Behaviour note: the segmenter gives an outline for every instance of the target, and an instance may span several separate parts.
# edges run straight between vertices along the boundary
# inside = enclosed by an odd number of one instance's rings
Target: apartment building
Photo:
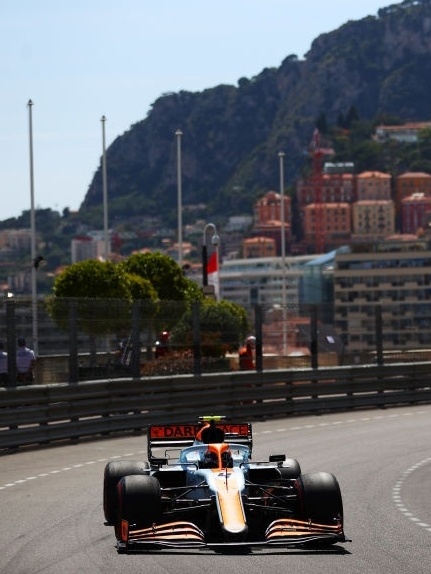
[[[367,172],[362,172],[356,176],[357,182],[357,194],[356,199],[357,201],[380,200],[391,200],[391,176],[388,174],[376,171],[373,172],[369,171]]]
[[[322,233],[324,237],[325,250],[333,249],[350,241],[350,237],[352,232],[351,205],[348,203],[325,203],[318,205],[313,203],[304,207],[303,227],[305,242],[310,245],[315,239],[318,232]]]
[[[431,346],[431,250],[428,240],[412,239],[405,241],[395,238],[373,245],[373,251],[364,252],[351,250],[347,253],[337,252],[335,259],[334,280],[334,294],[335,326],[338,333],[342,338],[348,352],[376,351],[376,308],[381,309],[382,325],[382,343],[384,351],[414,349]]]
[[[1,231],[0,232],[0,249],[2,249],[16,252],[23,251],[29,251],[31,246],[31,239],[32,233],[30,229],[6,229]],[[37,241],[41,240],[38,233],[37,237]]]
[[[400,211],[403,199],[417,193],[422,193],[426,196],[431,197],[431,175],[423,172],[407,172],[401,175],[400,175],[395,178],[395,199],[397,212]]]
[[[276,257],[276,240],[269,237],[265,237],[259,236],[246,239],[243,242],[243,257],[246,259],[252,258],[271,257]]]
[[[341,171],[337,172],[335,169],[330,167],[334,164],[325,164],[325,168],[331,173],[323,173],[320,179],[321,187],[321,197],[322,203],[344,203],[342,202],[352,203],[356,198],[356,176],[352,173],[344,173]],[[311,177],[310,180],[302,181],[298,182],[297,191],[298,204],[302,208],[310,204],[315,202],[316,196],[315,181]],[[353,168],[352,164],[348,164],[352,170]]]
[[[401,204],[401,226],[403,234],[416,234],[424,230],[428,225],[431,212],[431,194],[427,195],[423,193],[413,193],[413,194],[402,199]]]
[[[281,199],[282,201],[281,194],[274,191],[269,191],[254,204],[254,224],[257,226],[265,224],[269,221],[282,221]],[[291,198],[286,195],[283,197],[284,213],[284,221],[290,225],[291,217]]]
[[[395,209],[393,201],[389,200],[363,200],[354,203],[352,207],[353,219],[352,232],[351,241],[375,241],[380,240],[395,233]]]
[[[282,255],[282,227],[284,226],[285,253],[290,253],[291,249],[292,236],[291,225],[291,198],[287,196],[283,196],[283,212],[281,207],[282,199],[282,195],[271,190],[255,203],[254,208],[254,223],[251,235],[255,240],[248,244],[244,242],[243,247],[244,257],[258,256],[262,257],[269,256]],[[275,252],[271,253],[271,242],[274,242]],[[266,238],[269,242],[266,241],[260,242],[259,238]],[[251,250],[259,254],[250,256]],[[267,247],[267,252],[261,251]],[[284,213],[284,223],[283,220],[283,214]]]

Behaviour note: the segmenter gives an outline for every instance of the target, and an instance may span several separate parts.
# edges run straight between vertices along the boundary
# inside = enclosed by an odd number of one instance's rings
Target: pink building
[[[423,229],[427,224],[431,210],[431,196],[429,196],[424,193],[413,193],[413,194],[402,199],[401,204],[401,224],[403,233],[409,233],[416,234],[419,229]]]

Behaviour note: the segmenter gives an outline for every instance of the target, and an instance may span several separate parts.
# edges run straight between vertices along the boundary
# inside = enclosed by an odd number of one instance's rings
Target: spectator
[[[0,341],[0,386],[7,386],[8,382],[8,356],[7,352],[4,351],[4,346],[3,342]]]
[[[23,383],[28,384],[34,382],[34,377],[33,370],[36,364],[36,357],[34,351],[26,346],[26,342],[25,338],[21,337],[17,340],[18,344],[18,347],[16,355],[17,377],[17,383]]]
[[[170,338],[170,332],[165,330],[159,334],[158,338],[155,342],[155,358],[157,359],[163,356],[169,352]]]
[[[249,336],[246,340],[246,342],[244,346],[240,348],[239,355],[239,364],[240,370],[251,370],[255,369],[255,356],[256,338],[253,336]]]

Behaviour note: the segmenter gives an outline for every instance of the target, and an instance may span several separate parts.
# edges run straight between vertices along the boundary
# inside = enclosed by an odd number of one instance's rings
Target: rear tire
[[[323,472],[317,472],[299,476],[295,484],[298,492],[299,502],[299,510],[300,518],[321,524],[334,525],[337,519],[343,523],[343,506],[340,488],[337,479],[331,474]]]
[[[105,520],[110,525],[115,524],[118,512],[118,502],[117,485],[120,479],[129,475],[149,475],[150,469],[148,462],[124,461],[112,461],[105,466],[104,475],[103,498],[103,505]]]
[[[154,523],[158,522],[162,514],[161,491],[159,482],[154,476],[136,475],[122,477],[117,486],[118,492],[118,520],[117,524],[120,525],[122,520],[126,520],[130,523],[137,524],[144,527],[150,526]]]

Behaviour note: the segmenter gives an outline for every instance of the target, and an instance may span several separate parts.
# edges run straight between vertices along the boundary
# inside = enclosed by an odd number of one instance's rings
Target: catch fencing
[[[73,441],[88,437],[104,437],[121,433],[140,433],[145,431],[150,423],[195,422],[199,415],[220,414],[232,419],[257,420],[375,407],[380,408],[397,405],[429,403],[431,399],[430,373],[431,362],[390,365],[345,366],[320,369],[277,370],[258,373],[234,372],[197,375],[187,375],[94,381],[71,384],[38,385],[0,389],[0,449],[6,453],[24,446]]]
[[[0,299],[0,338],[9,356],[7,386],[12,387],[16,385],[16,364],[10,358],[15,356],[17,337],[24,336],[31,347],[37,347],[38,361],[35,373],[35,384],[74,383],[97,379],[138,378],[152,376],[236,372],[239,368],[238,353],[246,335],[251,333],[256,336],[255,372],[304,368],[320,369],[329,367],[367,364],[380,366],[395,363],[431,361],[431,301],[385,304],[372,303],[348,305],[338,308],[333,305],[290,305],[286,307],[258,305],[246,309],[248,325],[239,326],[228,317],[206,313],[200,304],[188,306],[183,302],[163,301],[154,305],[141,300],[130,303],[121,300],[63,299],[39,298],[34,306],[30,298]],[[163,331],[169,332],[167,343],[160,337]]]

